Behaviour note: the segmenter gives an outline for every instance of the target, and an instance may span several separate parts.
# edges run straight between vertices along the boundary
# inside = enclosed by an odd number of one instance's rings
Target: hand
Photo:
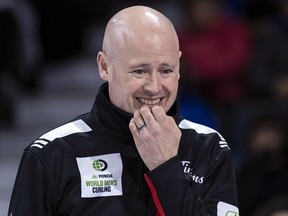
[[[134,116],[131,120],[129,126],[133,136],[135,143],[137,149],[142,159],[148,168],[151,170],[156,169],[155,168],[171,158],[177,155],[178,150],[181,136],[181,132],[173,118],[167,115],[161,106],[155,106],[150,109],[146,106],[142,106],[139,110],[135,111]],[[140,129],[137,128],[144,124],[146,125]]]

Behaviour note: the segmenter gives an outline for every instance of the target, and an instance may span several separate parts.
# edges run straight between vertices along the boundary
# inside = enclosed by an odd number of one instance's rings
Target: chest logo
[[[182,165],[184,166],[184,172],[185,174],[189,174],[193,181],[196,183],[202,184],[204,180],[204,176],[198,176],[195,174],[194,174],[192,170],[194,169],[190,167],[191,165],[190,166],[190,161],[182,161]]]
[[[97,160],[95,160],[92,164],[93,168],[97,171],[104,171],[106,170],[108,166],[107,162],[101,159]]]
[[[84,198],[98,197],[115,196],[120,196],[123,194],[122,187],[122,181],[121,183],[123,167],[121,158],[120,153],[112,153],[114,154],[109,154],[97,156],[76,158],[77,164],[80,172],[81,180],[81,197]]]

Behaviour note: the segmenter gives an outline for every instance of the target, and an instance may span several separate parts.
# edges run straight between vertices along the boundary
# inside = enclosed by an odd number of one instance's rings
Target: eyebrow
[[[159,65],[162,67],[168,67],[175,68],[175,65],[172,65],[167,63],[163,63]]]
[[[133,66],[131,66],[131,69],[138,68],[151,68],[151,64],[145,63],[141,63]],[[159,68],[164,67],[170,67],[174,69],[175,67],[176,66],[166,63],[161,63],[159,66]]]
[[[141,68],[146,67],[144,68],[151,67],[151,65],[147,63],[139,63],[141,64],[137,64],[130,67],[133,68]]]

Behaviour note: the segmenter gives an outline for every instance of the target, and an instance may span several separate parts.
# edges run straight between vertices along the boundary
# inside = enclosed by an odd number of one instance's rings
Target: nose
[[[147,76],[146,82],[144,86],[144,90],[148,92],[152,95],[154,95],[160,92],[162,88],[162,81],[160,76],[158,72],[154,72],[150,74],[149,74],[148,78]]]

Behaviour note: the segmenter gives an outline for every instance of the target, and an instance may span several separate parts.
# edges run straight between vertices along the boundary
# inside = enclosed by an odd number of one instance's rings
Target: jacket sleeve
[[[226,154],[216,161],[208,172],[205,179],[201,197],[195,194],[191,185],[193,182],[191,176],[183,173],[183,167],[178,156],[176,156],[155,169],[145,174],[146,181],[151,191],[159,215],[164,216],[173,216],[178,215],[193,216],[197,215],[198,216],[235,216],[240,215],[237,206],[237,194],[234,173],[231,161],[230,154]]]
[[[24,151],[21,160],[17,174],[11,198],[9,207],[8,216],[32,216],[36,215],[39,216],[43,216],[56,215],[52,212],[54,208],[52,202],[51,203],[52,197],[50,187],[48,180],[47,173],[38,158],[29,149]]]

